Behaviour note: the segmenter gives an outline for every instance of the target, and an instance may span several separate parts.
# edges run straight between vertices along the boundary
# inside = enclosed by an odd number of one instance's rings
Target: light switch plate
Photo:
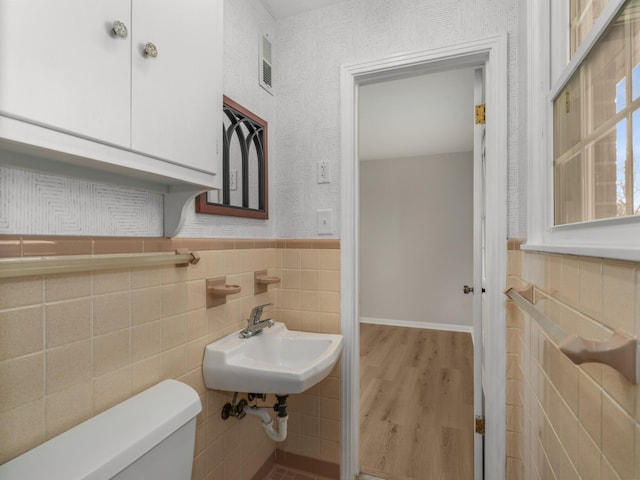
[[[323,235],[329,235],[333,233],[333,209],[318,209],[317,212],[318,230],[318,234]]]

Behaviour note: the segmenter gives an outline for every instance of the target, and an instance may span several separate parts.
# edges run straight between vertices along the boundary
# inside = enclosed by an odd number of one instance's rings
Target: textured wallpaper
[[[161,236],[163,231],[163,198],[161,194],[71,178],[39,173],[14,168],[0,167],[0,233],[8,233],[30,235],[46,234],[55,235],[138,236]]]
[[[519,134],[518,109],[518,19],[517,0],[353,0],[275,22],[258,0],[225,0],[224,73],[224,93],[269,122],[269,156],[270,220],[265,221],[195,214],[192,208],[178,236],[235,237],[277,237],[300,238],[317,237],[316,210],[329,208],[334,210],[335,237],[339,237],[340,213],[340,92],[339,74],[341,65],[413,51],[429,49],[504,32],[508,34],[509,88],[508,187],[508,232],[511,237],[525,236],[525,172],[518,168]],[[49,175],[42,175],[11,168],[1,168],[0,173],[0,233],[33,234],[141,236],[162,234],[162,198],[156,194],[127,188]],[[275,98],[260,88],[257,81],[259,39],[262,32],[270,33],[274,46],[274,72]],[[316,184],[316,162],[327,159],[331,166],[331,184]]]
[[[518,71],[517,67],[518,25],[517,0],[353,0],[279,21],[277,25],[278,43],[276,86],[278,136],[276,146],[279,156],[277,180],[278,201],[277,234],[283,237],[316,237],[316,209],[333,208],[339,215],[340,203],[339,183],[340,155],[340,68],[343,64],[360,62],[418,50],[425,50],[506,32],[508,36],[509,112],[508,164],[508,230],[510,236],[520,235],[520,199],[518,195]],[[329,160],[333,176],[331,184],[317,185],[315,175],[315,163],[321,160]]]

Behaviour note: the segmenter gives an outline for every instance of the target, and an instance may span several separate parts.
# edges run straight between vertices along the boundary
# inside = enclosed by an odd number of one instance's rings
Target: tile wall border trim
[[[0,235],[0,258],[41,256],[118,254],[172,252],[178,248],[185,248],[196,251],[221,250],[233,250],[263,248],[296,249],[340,249],[340,239],[273,239],[251,238],[170,238],[148,237],[107,237],[73,236]]]
[[[512,250],[521,250],[521,245],[526,242],[526,239],[522,238],[508,238],[507,241],[507,250],[511,251]]]

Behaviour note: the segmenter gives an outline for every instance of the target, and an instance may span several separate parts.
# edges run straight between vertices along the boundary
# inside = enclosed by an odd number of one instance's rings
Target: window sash
[[[623,6],[626,0],[611,0],[605,7],[588,34],[580,45],[571,59],[562,71],[557,79],[552,85],[550,92],[551,104],[562,93],[571,78],[581,65],[593,47],[605,32],[607,27],[615,18]],[[554,15],[555,2],[552,0],[552,10],[551,15]],[[568,49],[568,38],[567,44],[559,47],[563,50]],[[569,14],[562,12],[557,15],[562,16]],[[555,44],[551,48],[558,48]],[[557,2],[561,4],[566,2]],[[568,28],[565,23],[565,28]]]
[[[640,219],[637,215],[554,226],[553,139],[553,107],[555,99],[561,94],[571,78],[611,22],[623,6],[626,0],[610,0],[571,59],[569,60],[569,10],[567,1],[550,0],[547,2],[527,2],[528,68],[530,86],[527,111],[529,119],[528,132],[528,220],[527,243],[521,247],[525,250],[573,254],[636,261],[640,261]]]

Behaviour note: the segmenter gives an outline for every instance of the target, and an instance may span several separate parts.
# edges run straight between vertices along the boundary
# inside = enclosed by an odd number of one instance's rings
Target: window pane
[[[554,104],[554,120],[555,124],[554,133],[554,144],[555,158],[559,157],[580,142],[582,138],[582,109],[581,88],[581,78],[578,76],[570,81],[562,95],[558,98]]]
[[[628,214],[627,209],[627,188],[628,184],[627,179],[627,134],[627,122],[624,118],[617,126],[616,135],[616,190],[617,204],[616,215],[621,216]],[[606,216],[600,218],[607,218]]]
[[[609,0],[570,0],[571,38],[570,52],[572,57],[588,33]]]
[[[625,164],[626,158],[626,121],[623,121],[598,140],[593,145],[593,159],[594,167],[593,184],[590,188],[590,193],[593,197],[593,215],[588,219],[598,219],[609,218],[624,215]]]
[[[634,215],[640,214],[640,110],[636,110],[633,114],[632,119],[632,126],[631,130],[632,140],[633,170],[633,210]]]
[[[626,96],[627,98],[627,89],[626,78],[621,79],[616,86],[616,96],[615,100],[616,108],[615,110],[617,114],[624,109],[627,105]]]
[[[254,142],[252,141],[249,146],[248,163],[248,172],[247,172],[249,188],[249,208],[257,209],[260,208],[259,203],[259,162],[260,156],[259,156]]]
[[[618,86],[625,81],[625,67],[626,63],[625,52],[625,30],[624,25],[618,25],[610,28],[597,45],[593,52],[587,57],[582,67],[586,91],[585,105],[588,111],[587,115],[590,120],[587,124],[587,134],[595,130],[616,114]],[[627,105],[624,101],[622,108]]]
[[[628,174],[626,163],[626,141],[627,121],[623,120],[599,139],[589,144],[580,152],[564,162],[557,162],[554,170],[555,188],[555,224],[577,223],[586,219],[592,220],[626,215]]]
[[[640,0],[629,0],[586,57],[563,91],[554,101],[554,179],[555,225],[639,214],[640,178],[639,138],[640,118],[638,112],[640,89]],[[606,4],[596,2],[573,0],[572,7],[583,17]]]
[[[229,173],[231,180],[230,179],[229,205],[239,207],[243,207],[242,189],[238,187],[242,184],[242,174],[243,176],[242,160],[243,156],[242,151],[242,145],[245,132],[241,123],[234,131],[233,137],[231,136],[229,144]]]
[[[555,224],[561,224],[579,222],[583,217],[583,187],[584,183],[583,172],[583,155],[580,153],[562,163],[556,163],[554,170],[555,188]]]

